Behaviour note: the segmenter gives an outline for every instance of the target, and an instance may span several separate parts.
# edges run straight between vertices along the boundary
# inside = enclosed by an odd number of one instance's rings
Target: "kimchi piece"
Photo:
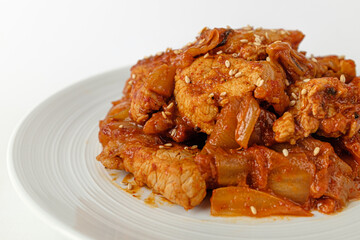
[[[168,49],[164,52],[140,60],[132,67],[120,100],[114,101],[105,119],[100,122],[99,140],[104,150],[96,157],[106,168],[124,170],[133,174],[136,184],[149,187],[154,192],[162,195],[170,201],[188,209],[194,208],[203,201],[207,193],[212,192],[210,213],[215,216],[239,216],[262,217],[277,215],[312,216],[313,209],[329,215],[342,210],[350,200],[359,198],[360,166],[360,77],[356,77],[355,62],[342,56],[313,56],[297,49],[305,34],[295,30],[255,28],[248,26],[240,29],[223,28],[203,29],[194,41],[179,49]]]

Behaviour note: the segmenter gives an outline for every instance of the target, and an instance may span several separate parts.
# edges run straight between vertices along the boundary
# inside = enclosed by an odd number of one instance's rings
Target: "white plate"
[[[110,102],[120,98],[124,83],[129,75],[129,68],[122,68],[83,81],[64,89],[41,104],[26,117],[13,136],[9,149],[8,167],[12,181],[20,196],[49,224],[72,237],[96,239],[251,239],[300,239],[305,238],[328,239],[360,239],[360,201],[351,203],[343,212],[332,216],[328,216],[317,213],[312,218],[280,218],[254,219],[245,217],[233,218],[210,217],[209,206],[207,201],[195,209],[187,211],[178,206],[162,203],[157,199],[158,207],[150,206],[123,190],[112,181],[113,175],[125,173],[105,170],[101,164],[95,160],[96,155],[102,150],[97,138],[99,120],[103,118],[111,106]],[[142,189],[143,198],[150,192],[146,189]]]

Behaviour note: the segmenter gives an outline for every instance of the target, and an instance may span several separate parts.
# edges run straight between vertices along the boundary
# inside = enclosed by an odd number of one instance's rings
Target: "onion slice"
[[[272,215],[283,215],[306,216],[312,216],[313,214],[303,209],[299,206],[287,200],[282,199],[269,194],[246,187],[226,187],[213,190],[213,193],[211,199],[211,214],[214,216],[241,216],[264,217]]]

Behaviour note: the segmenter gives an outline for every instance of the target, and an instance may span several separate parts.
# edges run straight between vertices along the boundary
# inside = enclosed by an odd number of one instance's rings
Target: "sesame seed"
[[[204,56],[204,58],[207,58],[209,55],[209,53],[206,53]]]
[[[311,80],[308,78],[303,80],[305,82],[309,82]]]
[[[259,78],[256,83],[257,88],[258,87],[260,87],[264,84],[264,80],[260,78]]]
[[[189,148],[190,147],[186,146],[185,145],[184,150],[188,150]]]
[[[261,87],[263,85],[264,81],[262,78],[259,82],[258,86]]]
[[[285,157],[287,157],[289,155],[289,151],[287,149],[283,149],[282,152]]]
[[[304,95],[308,92],[307,91],[306,89],[302,89],[301,92],[302,95]]]
[[[346,82],[346,78],[343,73],[340,77],[340,81],[344,83]]]
[[[230,71],[229,69],[229,75],[231,76],[235,74],[235,72],[232,68]]]
[[[239,77],[242,75],[242,72],[237,72],[239,73],[236,73],[234,77],[238,78]]]
[[[290,84],[288,80],[289,79],[285,79],[285,85],[287,86],[291,85]]]
[[[132,85],[133,83],[133,81],[131,80],[127,82],[129,83],[127,84]]]
[[[172,113],[168,111],[165,111],[165,115],[169,116],[173,114]]]
[[[296,103],[295,99],[294,101],[293,99],[291,102],[290,100],[289,106],[291,106],[291,107],[295,105]]]
[[[144,115],[140,117],[137,119],[137,122],[141,122],[149,117],[147,116],[149,115]]]
[[[341,55],[337,57],[340,59],[345,59],[345,55]]]
[[[221,106],[223,106],[227,104],[228,102],[229,104],[229,100],[227,99],[223,99],[220,103]]]
[[[278,31],[275,29],[270,29],[270,31],[274,32]]]
[[[256,42],[252,43],[256,46],[260,46],[262,44],[258,42]]]
[[[241,39],[240,42],[245,43],[249,42],[248,41],[247,39]]]
[[[132,184],[129,183],[127,186],[127,189],[130,190],[133,188]]]
[[[317,62],[317,58],[316,60],[314,57],[310,59],[314,62]]]
[[[220,95],[222,97],[226,96],[227,94],[227,92],[221,92]]]
[[[167,143],[163,145],[166,147],[172,147],[172,143]]]
[[[224,52],[221,50],[217,52],[218,55]]]
[[[193,42],[190,42],[188,43],[184,46],[188,47],[193,44],[191,43]]]
[[[266,57],[266,61],[270,62],[270,58],[268,57]]]
[[[136,78],[136,74],[133,74],[131,75],[133,80],[134,79]]]
[[[297,95],[295,93],[291,93],[291,96],[295,99],[297,99]]]
[[[157,52],[156,55],[159,56],[163,54],[163,52]]]
[[[250,209],[253,215],[256,215],[257,213],[257,211],[255,207],[254,206],[250,206]]]
[[[159,145],[159,149],[163,149],[165,147],[163,145]]]
[[[201,39],[198,44],[203,44],[201,43],[205,42],[205,39]]]
[[[236,57],[240,56],[236,53],[233,53],[232,56],[236,58]]]
[[[281,43],[283,41],[278,40],[273,43]]]
[[[313,155],[316,156],[319,154],[320,150],[320,148],[318,147],[316,147],[313,152]]]
[[[123,125],[119,125],[119,128],[123,128],[124,126]]]
[[[167,107],[168,110],[172,108],[174,106],[174,102],[171,102]]]
[[[214,97],[214,93],[211,93],[207,96],[210,98]]]
[[[199,147],[197,145],[193,145],[192,147],[191,145],[191,149],[195,149]]]
[[[188,84],[192,81],[190,79],[186,74],[185,78],[185,82]]]
[[[171,136],[174,137],[176,136],[177,130],[176,129],[172,129],[170,133]]]
[[[230,66],[230,61],[228,60],[225,61],[225,65],[228,69]]]
[[[175,55],[176,54],[179,54],[183,51],[180,49],[178,50],[174,50]]]
[[[285,30],[281,30],[280,33],[283,35],[286,33]]]
[[[166,116],[165,112],[161,112],[162,116],[166,119],[167,119],[167,114]]]
[[[128,184],[125,180],[124,182],[124,178],[120,183],[124,186],[127,187]]]

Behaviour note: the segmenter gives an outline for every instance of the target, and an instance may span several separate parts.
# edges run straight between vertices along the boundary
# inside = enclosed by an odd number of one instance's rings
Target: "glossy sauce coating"
[[[146,185],[172,202],[189,209],[195,207],[203,201],[207,189],[214,189],[211,204],[211,214],[218,216],[233,216],[242,215],[258,217],[273,215],[287,215],[310,216],[313,209],[329,214],[343,209],[349,201],[359,197],[360,155],[360,78],[356,77],[355,61],[338,56],[309,56],[296,50],[304,36],[301,32],[281,29],[255,29],[247,27],[240,29],[215,28],[203,30],[196,40],[177,50],[168,49],[164,52],[141,60],[131,68],[131,73],[124,89],[124,96],[121,100],[115,101],[107,116],[100,123],[99,139],[103,146],[103,151],[97,158],[107,168],[124,170],[133,173],[136,186]],[[154,198],[150,196],[145,201],[154,206]]]

